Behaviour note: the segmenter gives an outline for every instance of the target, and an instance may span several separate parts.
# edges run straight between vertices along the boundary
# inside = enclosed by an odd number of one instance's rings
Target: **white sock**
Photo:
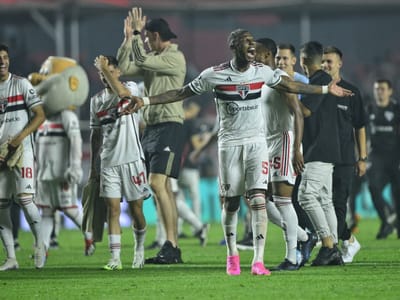
[[[308,236],[307,232],[299,226],[297,226],[297,237],[298,241],[304,242],[308,240],[309,237]]]
[[[252,228],[253,234],[254,254],[252,264],[256,262],[264,262],[264,256],[265,244],[267,229],[267,223],[268,219],[267,216],[265,199],[265,195],[261,193],[257,193],[259,194],[254,194],[250,197],[249,201],[251,209],[252,215]]]
[[[238,210],[234,212],[229,212],[225,211],[225,208],[223,208],[221,214],[221,221],[224,233],[227,249],[227,255],[230,256],[237,255],[239,254],[238,250],[236,246],[237,232],[238,214]]]
[[[191,225],[197,231],[201,229],[202,227],[202,223],[192,210],[187,204],[181,197],[177,197],[176,200],[177,206],[178,216]]]
[[[110,234],[108,235],[109,243],[109,247],[111,255],[113,259],[120,259],[121,245],[121,236],[119,233],[118,235],[114,234]]]
[[[41,228],[43,240],[46,249],[49,249],[49,246],[51,238],[51,234],[53,230],[54,218],[54,211],[50,208],[43,208],[42,211],[42,217]]]
[[[84,231],[84,236],[85,240],[90,240],[88,241],[93,240],[93,233],[91,232],[86,231],[85,233]]]
[[[273,195],[274,202],[280,213],[282,217],[283,223],[283,228],[286,246],[286,257],[291,263],[295,264],[297,260],[296,258],[297,236],[298,219],[290,197],[284,197]]]
[[[39,211],[37,207],[33,202],[33,195],[29,195],[27,196],[21,197],[19,196],[17,200],[18,200],[21,207],[24,213],[26,219],[34,236],[35,240],[35,244],[36,246],[40,243],[38,242],[43,242],[43,239],[41,235],[41,217]]]
[[[266,201],[266,205],[268,220],[270,221],[274,224],[278,226],[283,229],[282,226],[282,217],[279,211],[273,202],[269,200]]]
[[[69,208],[63,209],[64,214],[70,218],[79,229],[83,228],[82,227],[82,217],[83,219],[82,211],[77,207],[71,207]]]
[[[140,230],[136,229],[133,226],[133,234],[135,245],[135,252],[144,252],[144,245],[146,233],[146,228]]]
[[[11,201],[9,200],[2,199],[0,202],[0,237],[3,243],[5,250],[6,250],[7,258],[16,258],[14,246],[14,241],[12,233],[12,224],[10,214],[10,205]]]

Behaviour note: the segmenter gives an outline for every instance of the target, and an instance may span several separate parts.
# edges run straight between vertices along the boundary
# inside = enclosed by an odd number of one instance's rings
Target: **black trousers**
[[[380,219],[383,224],[387,223],[387,205],[382,194],[384,187],[389,183],[391,184],[392,194],[392,200],[395,207],[397,216],[400,216],[400,179],[399,160],[390,155],[385,155],[371,154],[370,157],[371,167],[368,169],[367,174],[369,184],[369,188],[374,206]],[[397,222],[398,230],[400,227],[399,222]]]
[[[335,165],[333,173],[333,202],[337,219],[337,233],[338,239],[344,240],[348,240],[351,236],[351,232],[346,222],[347,209],[347,205],[351,192],[355,169],[353,165]]]

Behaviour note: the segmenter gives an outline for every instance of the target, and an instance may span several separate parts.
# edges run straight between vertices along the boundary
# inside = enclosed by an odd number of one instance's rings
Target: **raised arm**
[[[117,76],[112,75],[109,67],[107,58],[104,56],[100,55],[95,58],[94,64],[95,66],[103,75],[113,92],[119,96],[119,98],[131,97],[131,93],[130,92],[119,80]]]
[[[290,78],[286,76],[282,76],[279,84],[273,87],[286,92],[300,94],[324,94],[331,93],[331,94],[339,97],[352,96],[353,92],[336,85],[337,81],[333,80],[326,86],[311,85],[302,83],[303,82],[294,81]]]

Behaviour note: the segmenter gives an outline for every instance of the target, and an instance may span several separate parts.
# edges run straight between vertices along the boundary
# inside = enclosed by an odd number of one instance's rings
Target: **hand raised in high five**
[[[147,18],[146,16],[142,16],[142,8],[133,7],[129,13],[129,15],[131,18],[131,23],[133,31],[143,31],[141,30],[145,27]]]
[[[108,60],[105,56],[101,55],[100,55],[96,57],[94,61],[94,65],[99,71],[103,71],[108,65]]]
[[[329,83],[328,88],[329,93],[335,96],[342,97],[351,96],[355,95],[354,94],[351,90],[345,89],[337,85],[337,84],[339,81],[340,80],[337,79],[333,80]]]
[[[130,13],[129,14],[124,20],[124,33],[125,39],[129,40],[130,39],[132,38],[133,34],[132,21],[132,17]]]

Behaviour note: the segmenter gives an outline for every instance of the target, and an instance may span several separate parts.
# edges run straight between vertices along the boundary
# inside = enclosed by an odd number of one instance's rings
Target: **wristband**
[[[150,101],[149,97],[144,97],[142,98],[144,105],[145,106],[150,105]]]
[[[322,94],[328,94],[329,90],[328,85],[323,85],[322,88]]]
[[[359,161],[366,162],[368,159],[368,157],[361,157],[360,156]]]
[[[134,30],[133,33],[133,35],[139,35],[142,33],[140,31],[136,30]]]

